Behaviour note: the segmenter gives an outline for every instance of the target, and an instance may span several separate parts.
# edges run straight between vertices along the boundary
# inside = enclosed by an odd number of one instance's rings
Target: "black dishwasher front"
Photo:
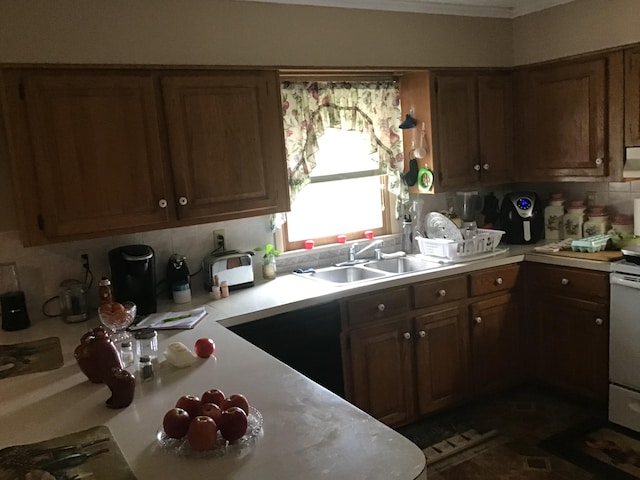
[[[231,327],[229,329],[240,336],[334,393],[344,397],[344,388],[340,339],[340,310],[337,302],[333,302],[289,312]]]

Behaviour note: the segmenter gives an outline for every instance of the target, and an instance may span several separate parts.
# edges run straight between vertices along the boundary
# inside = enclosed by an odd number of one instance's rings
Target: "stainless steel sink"
[[[379,270],[394,274],[408,273],[436,268],[441,266],[441,263],[429,261],[428,260],[414,257],[399,257],[369,262],[363,265],[364,268]]]
[[[345,267],[330,267],[317,270],[314,273],[300,274],[311,279],[320,280],[336,284],[351,284],[356,282],[360,282],[372,280],[388,276],[389,274],[381,271],[377,271],[355,266],[347,266]]]

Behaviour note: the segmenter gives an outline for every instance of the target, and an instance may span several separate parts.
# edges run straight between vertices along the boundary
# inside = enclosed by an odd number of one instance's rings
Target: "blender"
[[[455,211],[462,220],[462,234],[465,239],[473,238],[477,233],[477,228],[476,217],[477,213],[481,211],[483,202],[481,197],[477,191],[470,191],[468,192],[457,192],[454,201],[454,207]]]

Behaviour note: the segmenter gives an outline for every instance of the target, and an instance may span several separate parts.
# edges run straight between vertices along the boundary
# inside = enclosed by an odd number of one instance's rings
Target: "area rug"
[[[570,462],[584,469],[612,480],[640,479],[640,434],[608,422],[603,419],[592,419],[577,425],[555,435],[541,442],[539,446],[553,454]]]

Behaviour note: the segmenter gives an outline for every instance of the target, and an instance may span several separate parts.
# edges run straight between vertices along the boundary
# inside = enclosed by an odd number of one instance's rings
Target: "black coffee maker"
[[[114,301],[121,303],[128,301],[134,302],[137,306],[137,315],[147,315],[157,312],[155,255],[153,249],[146,245],[128,245],[112,249],[108,255],[111,273],[111,282],[113,290]]]

